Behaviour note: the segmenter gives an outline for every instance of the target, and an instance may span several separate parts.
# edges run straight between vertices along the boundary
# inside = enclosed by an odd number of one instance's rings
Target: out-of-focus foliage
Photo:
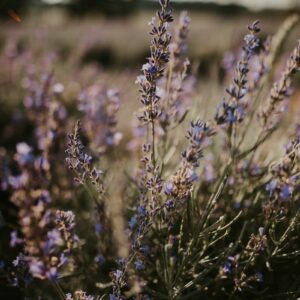
[[[70,4],[70,9],[74,12],[81,14],[83,13],[90,12],[94,13],[99,11],[108,16],[125,16],[134,13],[137,7],[140,0],[73,0]]]
[[[17,13],[24,12],[28,7],[30,3],[30,0],[4,0],[0,1],[0,17],[7,16],[8,12],[12,10],[16,11]]]

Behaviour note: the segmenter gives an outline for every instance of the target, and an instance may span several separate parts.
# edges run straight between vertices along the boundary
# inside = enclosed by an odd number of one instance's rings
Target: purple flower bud
[[[253,53],[259,48],[260,44],[260,40],[255,35],[251,34],[247,34],[244,38],[245,42],[246,42],[246,46],[245,47],[246,51],[247,51],[252,54]]]
[[[164,193],[167,195],[171,195],[173,193],[174,189],[174,184],[171,182],[166,182],[166,184],[164,186]]]
[[[33,276],[34,277],[41,277],[43,276],[45,271],[45,267],[43,263],[44,262],[39,261],[35,259],[29,262],[29,268],[30,272]]]
[[[97,234],[101,234],[103,230],[103,227],[101,223],[96,223],[95,226],[95,231]]]
[[[289,200],[292,193],[292,188],[290,186],[286,185],[284,185],[281,190],[280,195],[280,197],[284,200]]]
[[[174,206],[174,201],[170,199],[166,201],[166,205],[168,209],[170,209],[174,207],[175,205]]]
[[[137,260],[136,262],[135,260],[134,266],[135,264],[135,269],[139,271],[143,270],[144,269],[144,265],[143,261],[139,260]]]
[[[140,251],[146,256],[150,254],[150,247],[148,245],[144,245],[140,247]]]
[[[19,265],[20,261],[20,256],[18,255],[13,261],[13,263],[12,261],[13,266],[17,267]]]
[[[147,211],[145,207],[143,206],[139,206],[137,210],[140,217],[141,215],[142,217],[147,215]]]
[[[151,74],[152,75],[156,73],[157,71],[157,69],[155,65],[148,63],[147,63],[143,65],[142,70],[147,72]]]
[[[137,216],[135,215],[133,215],[128,223],[129,224],[129,228],[132,229],[136,226],[137,222]]]
[[[191,183],[196,181],[200,178],[199,177],[196,172],[192,169],[188,169],[187,171],[186,178],[190,184]]]
[[[18,143],[16,147],[17,153],[15,157],[20,166],[23,166],[28,164],[32,162],[33,160],[32,149],[29,145],[24,142],[20,143]]]
[[[66,265],[69,261],[68,257],[66,257],[64,253],[61,253],[60,257],[60,261],[59,266],[61,266]]]
[[[231,272],[231,263],[227,262],[226,262],[223,267],[223,271],[226,275],[227,274]]]
[[[15,247],[16,245],[21,244],[23,243],[23,239],[22,239],[17,236],[17,231],[13,231],[12,233],[11,231],[10,238],[10,245],[11,247]]]
[[[251,171],[251,175],[256,176],[261,174],[262,172],[261,168],[258,166],[256,165],[252,167]]]
[[[266,185],[266,190],[270,192],[271,193],[273,193],[274,192],[276,188],[278,183],[276,179],[274,179]]]
[[[47,278],[51,281],[56,281],[58,279],[58,275],[57,268],[55,267],[51,267],[46,273]]]
[[[117,270],[113,272],[113,274],[116,280],[122,279],[120,278],[123,276],[123,272],[121,270],[117,269]]]
[[[95,262],[100,266],[102,266],[106,261],[105,257],[101,254],[98,254],[95,258]]]
[[[152,75],[155,75],[153,74],[157,73],[157,69],[156,66],[152,65],[148,68],[148,72]]]
[[[45,254],[48,254],[52,252],[54,247],[58,245],[62,242],[60,233],[58,230],[54,229],[47,233],[47,239],[43,249]]]

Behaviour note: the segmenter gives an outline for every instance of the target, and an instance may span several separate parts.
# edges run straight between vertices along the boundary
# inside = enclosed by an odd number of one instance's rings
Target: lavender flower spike
[[[280,115],[282,111],[282,105],[281,105],[284,101],[289,95],[291,83],[291,79],[300,69],[300,40],[298,44],[292,53],[287,63],[287,66],[284,72],[283,72],[279,81],[275,82],[271,90],[269,98],[267,103],[261,111],[259,115],[262,122],[263,127],[267,129],[273,128],[277,125],[278,121],[278,115]]]
[[[86,181],[89,180],[95,185],[98,192],[102,194],[104,189],[101,174],[102,176],[102,171],[92,166],[92,157],[84,152],[84,147],[80,139],[79,133],[80,131],[80,123],[81,122],[77,121],[73,134],[69,134],[67,139],[69,139],[66,152],[67,156],[66,161],[70,169],[74,170],[77,176],[75,180],[84,185]]]
[[[144,111],[138,116],[139,120],[146,124],[153,122],[154,119],[158,117],[159,111],[158,102],[160,98],[157,94],[157,81],[163,74],[170,55],[169,50],[169,46],[171,39],[171,35],[167,32],[168,24],[173,21],[170,9],[170,1],[168,0],[160,1],[161,10],[157,11],[158,25],[154,23],[155,19],[150,22],[152,28],[150,33],[153,37],[151,41],[150,50],[151,54],[148,59],[148,63],[144,64],[142,68],[142,75],[139,76],[137,80],[140,86],[140,96],[142,104],[145,106]]]
[[[75,222],[75,216],[73,212],[71,211],[65,211],[57,210],[56,213],[56,223],[58,227],[58,229],[62,234],[67,245],[68,251],[72,251],[74,245],[78,240],[78,238],[74,232]]]
[[[202,151],[205,146],[207,142],[207,139],[215,134],[215,131],[213,127],[207,123],[197,121],[191,123],[191,126],[188,132],[187,137],[189,141],[189,145],[187,149],[182,153],[182,158],[181,165],[178,170],[172,178],[165,185],[165,194],[173,196],[176,199],[181,200],[186,199],[190,195],[192,187],[194,182],[198,180],[198,176],[195,169],[199,166],[199,160],[202,155]]]
[[[245,115],[244,110],[244,106],[241,100],[244,98],[248,91],[248,85],[247,87],[249,67],[248,66],[250,60],[252,56],[256,53],[260,46],[260,41],[256,35],[260,30],[257,20],[252,25],[248,26],[249,33],[244,38],[245,43],[242,50],[242,56],[240,60],[237,64],[236,71],[236,75],[233,80],[233,84],[225,91],[229,94],[229,98],[224,98],[221,103],[217,110],[215,117],[215,121],[220,125],[227,124],[231,124],[243,121]]]

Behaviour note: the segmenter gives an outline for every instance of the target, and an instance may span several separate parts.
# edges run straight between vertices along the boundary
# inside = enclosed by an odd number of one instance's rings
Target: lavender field
[[[243,11],[181,10],[169,0],[158,0],[152,9],[137,10],[125,16],[105,16],[98,14],[72,14],[61,7],[33,8],[23,14],[11,9],[0,20],[0,195],[0,299],[120,300],[251,299],[300,299],[300,42],[300,20],[295,12],[255,12]]]

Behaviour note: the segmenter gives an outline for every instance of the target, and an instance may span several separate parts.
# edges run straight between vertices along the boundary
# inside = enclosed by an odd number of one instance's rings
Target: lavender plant
[[[0,157],[1,188],[9,198],[15,212],[16,226],[9,224],[10,239],[7,246],[18,251],[18,256],[11,261],[3,261],[0,252],[0,275],[8,285],[20,288],[26,297],[37,299],[108,299],[112,300],[133,299],[271,299],[299,299],[299,280],[300,170],[300,139],[299,124],[286,125],[284,107],[300,67],[300,46],[296,46],[289,58],[280,78],[276,80],[276,60],[285,37],[296,23],[295,16],[288,20],[274,37],[261,38],[258,20],[249,25],[239,56],[233,59],[237,63],[233,70],[228,67],[228,77],[233,76],[230,85],[211,119],[197,117],[186,130],[185,120],[190,117],[195,79],[186,56],[190,19],[186,12],[182,13],[176,29],[172,30],[173,15],[170,0],[159,0],[160,7],[150,24],[150,54],[137,79],[142,107],[135,116],[139,133],[134,137],[140,149],[128,152],[121,139],[133,141],[118,126],[117,113],[120,107],[119,93],[105,85],[94,83],[88,88],[78,90],[76,110],[67,108],[64,102],[65,84],[55,81],[53,72],[48,72],[39,79],[34,73],[26,77],[23,117],[33,128],[25,139],[17,144],[14,153],[1,147]],[[283,152],[276,138],[284,133]],[[204,107],[198,104],[192,113],[200,115]],[[50,294],[40,294],[44,287]],[[296,125],[296,129],[291,133],[291,128]]]

